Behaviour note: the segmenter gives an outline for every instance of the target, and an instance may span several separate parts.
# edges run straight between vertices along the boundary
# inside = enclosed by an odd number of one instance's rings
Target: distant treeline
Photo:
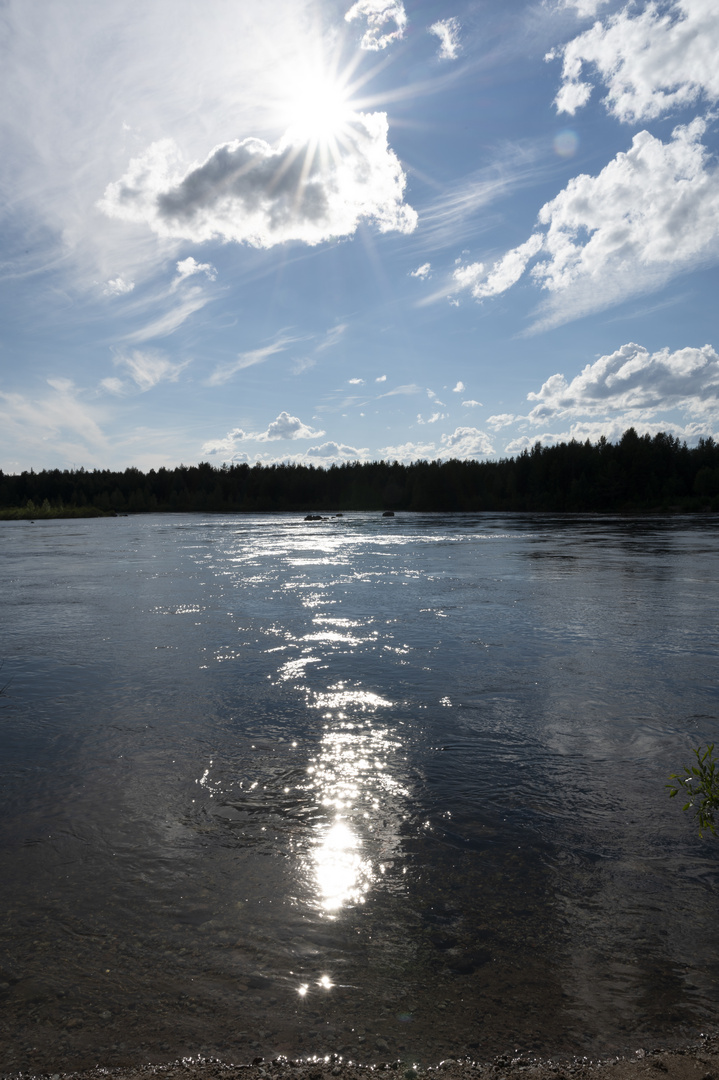
[[[347,463],[324,468],[295,464],[261,465],[236,464],[214,467],[208,463],[142,472],[132,467],[120,472],[105,470],[49,470],[0,476],[0,516],[71,516],[104,513],[186,511],[227,512],[383,510],[442,511],[638,512],[659,511],[719,511],[719,446],[710,436],[691,448],[668,433],[640,436],[630,428],[618,443],[573,441],[549,447],[538,444],[515,457],[494,461],[458,460],[420,461],[407,465],[388,461]]]

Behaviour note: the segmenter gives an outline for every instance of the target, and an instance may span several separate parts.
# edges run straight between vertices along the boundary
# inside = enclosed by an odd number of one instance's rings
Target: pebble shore
[[[272,1060],[256,1058],[249,1064],[230,1064],[214,1059],[188,1058],[163,1064],[109,1069],[99,1067],[81,1072],[58,1072],[41,1074],[44,1080],[368,1080],[377,1073],[387,1073],[386,1080],[418,1080],[421,1076],[428,1080],[719,1080],[719,1033],[702,1035],[697,1043],[683,1048],[639,1050],[629,1057],[554,1059],[541,1059],[531,1055],[500,1055],[490,1062],[483,1063],[467,1060],[446,1059],[428,1068],[416,1068],[409,1062],[394,1061],[365,1065],[349,1062],[336,1055],[306,1059],[277,1058]],[[27,1080],[29,1073],[8,1074],[4,1077]]]

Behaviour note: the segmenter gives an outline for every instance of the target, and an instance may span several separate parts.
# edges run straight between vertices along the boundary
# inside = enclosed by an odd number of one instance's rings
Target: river
[[[82,521],[7,522],[0,525],[1,642],[0,765],[2,784],[0,911],[1,1064],[5,1072],[162,1060],[201,1053],[241,1062],[260,1056],[337,1053],[350,1060],[429,1062],[460,1053],[483,1059],[501,1051],[596,1054],[685,1040],[715,1022],[719,985],[719,840],[704,838],[664,788],[668,775],[690,761],[692,747],[719,740],[719,522],[710,518],[634,519],[521,515],[357,514],[308,523],[299,515],[154,515]]]

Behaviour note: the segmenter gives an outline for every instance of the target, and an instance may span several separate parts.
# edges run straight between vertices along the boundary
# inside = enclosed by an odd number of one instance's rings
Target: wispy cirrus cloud
[[[225,364],[218,365],[206,381],[206,385],[213,387],[224,385],[237,373],[250,367],[263,363],[272,356],[285,351],[292,345],[305,339],[299,336],[281,335],[265,346],[238,354],[236,359]]]
[[[178,330],[191,316],[205,307],[211,298],[205,291],[198,287],[191,287],[186,292],[184,298],[164,312],[138,328],[125,334],[123,339],[129,343],[140,343],[170,336]],[[162,299],[158,299],[157,306],[162,306]]]
[[[107,417],[106,409],[91,400],[88,394],[67,378],[54,377],[47,380],[48,391],[36,395],[0,392],[0,428],[2,432],[0,443],[5,457],[23,456],[27,459],[47,462],[47,445],[53,445],[53,458],[68,461],[96,460],[106,449],[108,444],[103,425]]]
[[[157,350],[134,350],[129,353],[121,353],[115,357],[115,365],[126,370],[136,387],[142,392],[146,392],[162,382],[177,382],[181,373],[190,365],[191,359],[179,363],[171,361],[165,354]],[[110,379],[102,381],[107,389],[117,391],[117,380]]]

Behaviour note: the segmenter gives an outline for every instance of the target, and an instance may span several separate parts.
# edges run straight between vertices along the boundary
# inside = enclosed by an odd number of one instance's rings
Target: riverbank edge
[[[84,1071],[41,1073],[1,1073],[3,1080],[28,1080],[32,1077],[54,1080],[168,1080],[313,1080],[366,1080],[368,1074],[383,1072],[402,1080],[438,1076],[445,1080],[526,1080],[609,1080],[719,1080],[719,1031],[700,1035],[699,1042],[676,1048],[638,1049],[632,1056],[542,1058],[529,1054],[504,1054],[484,1063],[466,1059],[446,1059],[432,1066],[421,1067],[408,1061],[397,1061],[361,1064],[345,1060],[337,1055],[292,1059],[283,1057],[270,1060],[256,1057],[248,1064],[234,1064],[211,1058],[185,1058],[160,1064],[106,1068],[99,1066]]]

